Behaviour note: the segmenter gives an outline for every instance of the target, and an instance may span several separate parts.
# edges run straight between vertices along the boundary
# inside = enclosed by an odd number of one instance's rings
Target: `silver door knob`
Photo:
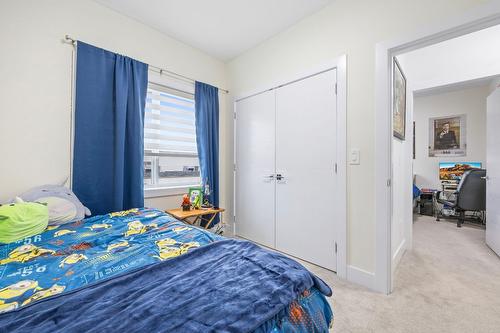
[[[287,181],[285,176],[281,174],[276,174],[276,180],[278,184],[285,184]]]
[[[265,179],[263,180],[269,182],[273,180],[274,180],[274,174],[270,174],[272,175],[267,175],[263,177]]]

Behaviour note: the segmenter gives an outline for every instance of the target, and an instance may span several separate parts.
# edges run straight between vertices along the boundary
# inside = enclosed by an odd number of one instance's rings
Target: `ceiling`
[[[188,0],[93,0],[101,4],[136,20],[178,40],[203,51],[223,61],[228,61],[289,27],[303,18],[319,10],[335,0]]]
[[[468,86],[484,85],[497,78],[500,73],[500,25],[498,25],[416,50],[397,56],[400,63],[413,90],[423,92],[438,88],[464,88]]]

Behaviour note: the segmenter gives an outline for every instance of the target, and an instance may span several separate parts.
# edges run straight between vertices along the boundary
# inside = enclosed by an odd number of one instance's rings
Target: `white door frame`
[[[376,45],[375,82],[375,94],[376,142],[375,180],[376,220],[376,251],[375,290],[387,294],[392,291],[391,262],[392,255],[391,249],[392,197],[391,193],[392,173],[392,132],[391,97],[391,74],[392,58],[399,54],[431,45],[476,31],[500,24],[500,1],[494,1],[470,10],[466,15],[448,20],[422,30],[416,33],[394,41],[383,42]]]
[[[347,113],[347,59],[346,55],[342,55],[324,64],[296,74],[286,79],[265,85],[261,88],[239,95],[234,98],[234,129],[236,129],[236,115],[237,113],[236,102],[240,100],[284,85],[319,73],[331,69],[336,69],[337,73],[337,171],[338,185],[335,194],[339,209],[336,218],[343,222],[338,225],[337,231],[338,235],[337,244],[337,275],[342,278],[347,278]],[[234,181],[233,196],[233,207],[236,207],[236,173],[233,172]],[[234,142],[236,142],[236,133],[234,130],[233,137]],[[234,154],[234,165],[236,165],[236,154]],[[336,87],[332,86],[332,91]],[[306,205],[310,203],[303,203]]]

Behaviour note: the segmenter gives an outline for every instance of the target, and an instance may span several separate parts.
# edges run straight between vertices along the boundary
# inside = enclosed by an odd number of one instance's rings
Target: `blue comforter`
[[[295,261],[277,253],[268,251],[246,241],[227,240],[197,228],[189,227],[159,211],[141,209],[96,217],[57,230],[52,230],[25,240],[19,244],[14,243],[0,246],[0,311],[11,311],[0,315],[0,332],[85,332],[90,331],[167,332],[327,332],[332,313],[323,295],[331,295],[331,289]]]
[[[0,327],[9,332],[25,332],[29,331],[46,332],[62,331],[67,332],[99,332],[108,331],[141,332],[251,332],[276,315],[305,291],[314,286],[324,294],[331,295],[329,287],[296,262],[280,254],[264,250],[249,242],[234,240],[224,240],[195,250],[183,256],[142,269],[71,293],[35,304],[19,312],[14,312],[0,317]]]

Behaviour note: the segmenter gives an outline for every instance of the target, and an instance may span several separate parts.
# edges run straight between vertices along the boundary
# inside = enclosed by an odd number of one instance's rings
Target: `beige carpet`
[[[465,226],[459,230],[454,223],[444,221],[436,222],[431,217],[418,217],[414,225],[413,235],[414,247],[404,255],[396,272],[394,293],[388,296],[378,294],[338,279],[335,274],[312,265],[305,264],[334,288],[334,296],[331,300],[335,314],[334,332],[475,332],[500,332],[500,259],[484,243],[484,230]]]

